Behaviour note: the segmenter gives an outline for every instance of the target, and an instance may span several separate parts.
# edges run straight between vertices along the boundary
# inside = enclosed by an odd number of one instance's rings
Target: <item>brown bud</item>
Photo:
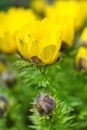
[[[42,94],[38,95],[35,99],[34,103],[35,109],[40,115],[46,115],[52,112],[53,108],[55,107],[55,103],[53,98],[50,96],[46,94]]]

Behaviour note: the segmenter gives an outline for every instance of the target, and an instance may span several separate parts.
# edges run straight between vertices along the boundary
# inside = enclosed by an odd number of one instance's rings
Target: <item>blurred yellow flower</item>
[[[60,22],[62,26],[62,48],[63,50],[66,49],[70,48],[74,43],[75,31],[74,24],[72,20],[67,17],[66,18],[62,17],[61,19],[60,17]]]
[[[16,52],[17,48],[14,35],[16,32],[17,31],[19,30],[29,22],[33,22],[36,18],[34,14],[33,14],[31,10],[22,8],[17,8],[19,9],[15,8],[10,8],[5,14],[4,12],[2,17],[2,13],[1,11],[0,28],[0,50],[5,53],[12,53]]]
[[[35,23],[28,25],[22,30],[19,32],[18,33],[16,37],[17,41],[17,45],[19,53],[26,59],[28,59],[34,63],[37,64],[50,64],[55,62],[60,55],[60,52],[59,52],[61,45],[61,28],[59,24],[59,26],[50,22],[48,19],[44,19],[41,21],[35,21]]]
[[[67,5],[64,10],[66,12],[66,16],[67,14],[70,18],[74,20],[75,28],[77,30],[81,27],[83,26],[84,21],[84,17],[81,4],[79,3],[81,2],[74,1],[70,1],[66,3],[68,4]]]
[[[6,19],[5,19],[7,24],[6,24],[8,27],[9,31],[13,33],[18,30],[22,28],[21,27],[25,26],[28,22],[33,22],[36,18],[32,11],[33,10],[27,9],[25,9],[21,7],[22,8],[11,8],[8,10]]]
[[[85,27],[79,39],[80,44],[83,45],[87,46],[87,27]]]
[[[46,16],[52,18],[57,17],[59,20],[59,17],[68,17],[72,20],[74,21],[75,30],[77,31],[79,28],[83,26],[83,23],[86,16],[86,14],[84,10],[84,4],[79,1],[77,2],[78,1],[73,1],[69,0],[71,1],[57,1],[54,6],[50,8],[51,7],[47,7],[46,12]]]
[[[87,48],[85,47],[80,47],[77,53],[76,58],[76,62],[75,60],[76,66],[79,70],[87,70]]]
[[[80,2],[79,0],[79,4],[81,8],[81,10],[80,11],[82,16],[80,16],[84,18],[82,19],[87,19],[87,1],[85,0],[81,0]]]
[[[7,54],[12,53],[16,52],[17,48],[14,35],[12,35],[8,33],[6,33],[6,35],[5,33],[3,37],[0,37],[0,51],[4,53],[9,53]]]
[[[57,24],[60,24],[62,27],[62,48],[63,50],[67,49],[73,45],[74,38],[75,34],[75,28],[73,20],[68,17],[63,16],[59,16],[58,17],[55,13],[56,12],[51,10],[55,10],[51,8],[50,7],[50,11],[53,12],[54,12],[54,13],[52,13],[56,15],[55,18],[53,14],[53,17],[49,17],[50,21],[54,21],[56,25]]]

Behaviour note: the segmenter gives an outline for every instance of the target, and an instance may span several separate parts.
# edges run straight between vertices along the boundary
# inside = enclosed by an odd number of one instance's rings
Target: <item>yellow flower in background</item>
[[[60,21],[59,19],[61,26],[62,24],[62,49],[65,50],[69,48],[74,44],[75,30],[73,21],[67,17],[64,18],[63,16],[61,19],[60,17]]]
[[[58,15],[54,7],[50,6],[49,6],[46,11],[47,11],[48,15],[48,19],[49,17],[50,21],[54,21],[56,24],[60,24],[62,27],[62,48],[63,50],[67,49],[73,45],[74,38],[75,34],[75,25],[73,20],[68,16],[62,16]]]
[[[25,9],[21,7],[22,8],[10,8],[7,13],[6,22],[7,24],[5,25],[7,25],[10,32],[14,33],[14,32],[19,30],[29,22],[33,22],[36,18],[32,11],[32,10],[29,9]]]
[[[59,52],[61,45],[61,28],[59,24],[59,26],[57,25],[56,27],[56,24],[52,23],[47,19],[43,19],[42,21],[35,21],[35,23],[28,25],[22,30],[19,32],[18,33],[16,37],[17,41],[17,45],[19,53],[26,59],[28,59],[34,63],[37,64],[51,64],[55,62],[56,62],[56,61],[60,55],[60,52]]]
[[[87,48],[85,47],[80,47],[77,53],[75,63],[76,63],[76,67],[80,70],[87,70]]]
[[[87,1],[85,0],[81,0],[83,1],[79,1],[79,4],[81,8],[80,12],[81,10],[81,16],[82,14],[81,18],[83,16],[84,19],[87,19]]]
[[[87,27],[85,27],[79,39],[80,44],[83,45],[87,46]]]
[[[14,35],[15,35],[16,31],[18,31],[19,30],[29,22],[33,22],[36,18],[32,11],[28,9],[20,8],[16,9],[18,8],[10,8],[7,12],[6,11],[2,17],[2,12],[1,12],[0,27],[0,50],[5,53],[13,53],[17,51],[17,48]]]
[[[76,32],[81,26],[82,28],[84,21],[85,17],[86,17],[84,13],[85,13],[83,10],[83,4],[80,3],[82,2],[73,1],[69,0],[71,1],[57,1],[54,6],[50,9],[51,8],[47,7],[46,12],[46,16],[51,18],[58,17],[56,18],[63,17],[68,17],[74,21],[75,28]],[[55,9],[52,9],[53,8]]]
[[[15,53],[17,49],[17,48],[14,35],[12,35],[8,33],[4,34],[4,37],[0,37],[0,50],[1,52],[10,54],[11,53]]]
[[[47,7],[46,5],[45,13],[46,17],[50,18],[54,18],[57,17],[58,13],[56,11],[55,5],[48,5]]]

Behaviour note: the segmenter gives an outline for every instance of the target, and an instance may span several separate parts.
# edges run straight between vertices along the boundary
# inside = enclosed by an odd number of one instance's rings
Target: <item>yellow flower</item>
[[[80,37],[79,41],[81,45],[83,45],[87,46],[87,26],[83,31]]]
[[[21,8],[10,8],[7,13],[7,16],[5,20],[7,20],[4,22],[8,23],[5,25],[8,25],[8,28],[10,32],[15,33],[13,32],[17,31],[27,24],[29,22],[33,22],[36,18],[32,11],[33,10]]]
[[[56,9],[54,5],[47,5],[45,11],[46,18],[47,17],[51,19],[55,19],[56,18],[57,20],[58,16],[58,11],[57,13]]]
[[[60,22],[62,26],[62,49],[67,49],[71,47],[74,43],[75,30],[73,21],[67,17],[66,18],[62,17],[61,19],[60,17]]]
[[[76,66],[79,70],[87,70],[87,48],[83,47],[80,47],[77,53],[76,58],[76,62],[75,60]]]
[[[62,12],[58,11],[60,12],[56,11],[59,10],[54,6],[48,6],[46,10],[46,13],[47,17],[51,20],[49,21],[55,21],[57,25],[58,24],[61,24],[62,28],[62,43],[63,41],[62,48],[65,49],[66,49],[72,46],[73,44],[75,33],[75,27],[74,20],[68,15],[64,15],[66,14],[61,15]],[[62,2],[60,3],[65,3],[64,6],[66,3],[67,2]],[[61,8],[62,10],[62,5]]]
[[[67,12],[70,17],[74,20],[75,26],[76,31],[77,30],[83,26],[84,20],[85,18],[83,14],[82,7],[80,3],[81,2],[71,1],[68,3],[68,7]]]
[[[85,15],[85,11],[82,10],[84,10],[83,7],[84,7],[82,3],[81,5],[81,2],[71,1],[60,1],[56,2],[54,6],[50,9],[51,8],[47,7],[46,12],[46,16],[49,17],[54,18],[52,17],[57,17],[57,18],[61,16],[62,17],[68,17],[72,20],[74,21],[75,30],[77,30],[84,25],[83,24],[83,23],[86,16]],[[53,7],[54,9],[52,9]],[[51,11],[53,10],[53,12]]]
[[[85,1],[79,1],[80,8],[81,10],[80,9],[81,15],[80,13],[81,17],[83,17],[83,20],[87,19],[87,1],[83,0]]]
[[[73,20],[68,17],[63,16],[65,17],[59,16],[58,17],[52,18],[50,18],[50,21],[55,21],[56,24],[60,24],[62,27],[62,47],[63,49],[67,49],[71,47],[73,44],[75,33],[75,28]]]
[[[8,54],[16,52],[17,48],[14,35],[12,35],[8,33],[4,34],[4,37],[0,37],[0,44],[1,42],[0,47],[0,51],[4,53],[8,53]]]
[[[61,27],[55,24],[50,22],[48,19],[45,19],[41,21],[34,21],[36,22],[27,26],[22,30],[20,31],[16,37],[17,41],[17,45],[19,53],[26,59],[28,59],[34,63],[37,64],[50,64],[55,62],[59,56],[60,54],[59,49],[60,51],[61,43]]]
[[[19,9],[14,8],[10,8],[6,13],[4,13],[3,17],[1,12],[0,27],[0,50],[5,53],[12,53],[16,52],[17,48],[14,35],[15,35],[16,31],[20,30],[23,26],[25,26],[28,22],[32,22],[36,19],[34,14],[33,14],[31,10],[22,8],[17,8]]]

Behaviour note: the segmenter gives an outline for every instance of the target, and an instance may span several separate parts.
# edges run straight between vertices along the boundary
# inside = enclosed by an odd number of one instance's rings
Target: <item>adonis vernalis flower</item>
[[[35,16],[31,10],[22,8],[17,8],[19,9],[15,8],[11,8],[6,12],[1,12],[0,27],[0,50],[5,53],[12,53],[16,52],[17,48],[14,35],[16,32],[17,31],[19,30],[29,22],[31,22],[35,20],[36,19]]]
[[[19,53],[26,59],[30,60],[31,61],[36,64],[50,64],[54,63],[58,59],[60,55],[61,39],[61,28],[60,24],[59,26],[57,25],[56,27],[56,24],[52,23],[47,19],[43,19],[42,21],[36,21],[32,24],[28,25],[24,28],[22,29],[24,30],[19,31],[16,37],[17,45]]]

